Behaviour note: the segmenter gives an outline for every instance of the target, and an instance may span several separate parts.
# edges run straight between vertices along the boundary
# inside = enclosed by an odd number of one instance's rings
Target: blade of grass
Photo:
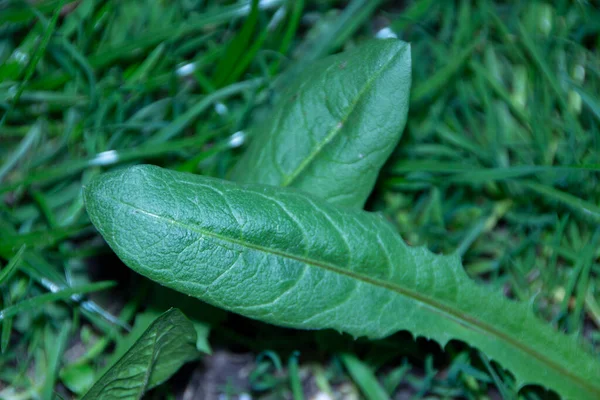
[[[395,368],[386,375],[383,386],[388,394],[393,395],[404,379],[412,367],[407,361],[408,360],[404,359],[401,365]]]
[[[464,130],[462,127],[456,128],[446,124],[441,124],[435,128],[435,131],[439,137],[453,145],[458,146],[475,156],[484,161],[488,160],[490,158],[491,150],[479,144],[470,137],[463,134]]]
[[[298,360],[299,354],[298,352],[294,352],[289,359],[288,364],[288,371],[292,393],[293,400],[304,400],[304,395],[303,393],[301,380],[299,372]]]
[[[391,30],[399,32],[404,31],[407,26],[413,24],[418,24],[425,19],[427,13],[433,14],[431,8],[433,6],[439,5],[440,3],[434,0],[424,0],[412,3],[403,11],[399,18],[394,20],[391,25]]]
[[[45,337],[46,371],[45,377],[41,392],[41,398],[46,399],[50,399],[54,398],[55,388],[62,357],[66,348],[68,337],[69,339],[70,324],[67,323],[62,325],[58,334],[56,335],[50,331],[50,327],[46,325]]]
[[[538,175],[544,173],[560,173],[584,171],[595,172],[600,172],[600,166],[594,165],[583,165],[579,166],[519,166],[499,168],[480,169],[458,173],[454,176],[450,178],[450,182],[459,182],[482,183],[493,181],[499,181],[513,179],[533,175]]]
[[[24,244],[19,249],[16,254],[12,257],[8,263],[0,272],[0,285],[1,285],[8,281],[12,275],[17,269],[22,259],[23,254],[27,246]]]
[[[2,329],[0,341],[0,346],[1,354],[5,354],[5,353],[8,348],[9,343],[12,330],[13,322],[13,318],[9,317],[4,319],[1,324],[2,324]],[[12,302],[11,298],[11,294],[9,290],[2,290],[3,307],[9,307]]]
[[[95,74],[93,69],[85,55],[82,54],[79,49],[63,38],[60,42],[61,47],[65,50],[68,56],[78,64],[82,71],[88,82],[88,91],[89,101],[88,105],[91,109],[95,108],[98,101],[98,97],[96,87],[97,86]]]
[[[56,26],[56,24],[65,0],[60,0],[57,5],[52,17],[45,29],[40,42],[29,63],[24,71],[22,79],[10,104],[10,108],[5,112],[0,122],[0,127],[3,126],[8,116],[19,102],[19,100],[29,81],[33,75],[39,62],[43,56],[49,43]]]
[[[20,267],[20,270],[36,281],[39,285],[52,292],[58,292],[69,288],[65,279],[57,270],[54,266],[50,264],[41,256],[34,251],[28,250],[23,256],[23,262]],[[113,325],[119,326],[125,330],[130,330],[129,325],[111,314],[94,302],[86,299],[80,294],[74,294],[69,298],[78,305],[86,316],[89,319],[97,326],[104,329],[104,325],[99,325],[98,316],[104,321],[108,321],[111,325],[107,330],[113,330]]]
[[[583,102],[597,119],[600,123],[600,102],[587,92],[582,88],[570,81],[572,87],[580,96]]]
[[[355,1],[349,4],[340,17],[335,26],[336,29],[329,32],[331,40],[324,40],[323,44],[329,46],[324,48],[319,52],[313,53],[319,58],[339,48],[364,24],[368,21],[377,10],[384,0],[371,0],[369,1]]]
[[[23,158],[32,147],[39,139],[41,132],[41,126],[39,122],[36,122],[31,128],[25,137],[21,141],[16,149],[10,153],[5,161],[0,168],[0,183],[11,169],[17,164],[19,160]]]
[[[533,39],[530,34],[522,23],[518,23],[518,27],[521,41],[526,52],[532,60],[536,68],[540,71],[554,93],[555,94],[555,98],[563,112],[563,115],[575,132],[580,132],[582,129],[577,119],[572,114],[565,99],[567,97],[564,90],[562,90],[558,81],[552,72],[544,57],[541,56]]]
[[[54,265],[50,264],[44,257],[34,250],[27,250],[22,256],[23,261],[20,266],[20,270],[38,283],[39,285],[52,292],[68,289],[69,287],[65,278],[57,269]],[[116,325],[126,330],[130,329],[129,325],[111,314],[94,302],[86,299],[80,294],[73,294],[70,299],[78,304],[89,319],[97,326],[104,327],[98,324],[97,315],[103,320],[107,321],[112,325]],[[109,330],[114,329],[110,325]],[[1,252],[0,255],[4,256]]]
[[[158,156],[192,148],[199,148],[220,132],[218,131],[211,131],[206,134],[188,138],[172,140],[159,146],[153,143],[147,143],[131,149],[118,150],[110,150],[96,154],[95,156],[80,160],[74,159],[52,168],[45,169],[44,171],[34,172],[20,179],[0,185],[0,193],[4,193],[22,186],[27,187],[33,184],[47,184],[61,180],[78,173],[90,167],[115,165]],[[204,110],[211,105],[209,104],[204,107]],[[170,125],[164,128],[167,129]]]
[[[63,1],[61,0],[46,0],[44,1],[36,2],[31,4],[24,2],[13,2],[7,9],[3,9],[0,15],[0,21],[4,22],[21,23],[31,22],[29,21],[36,16],[36,11],[44,13],[56,10]]]
[[[591,284],[588,288],[587,294],[585,300],[585,307],[591,319],[596,325],[600,329],[600,305],[594,296],[594,290]]]
[[[129,84],[141,82],[145,81],[155,67],[161,60],[165,52],[166,46],[164,42],[161,42],[155,47],[141,64],[135,70],[128,78],[127,80]]]
[[[213,84],[219,88],[235,80],[232,74],[243,55],[248,49],[258,22],[259,12],[259,0],[251,0],[251,9],[241,28],[231,40],[226,47],[224,52],[216,67],[212,80]]]
[[[287,55],[298,28],[304,8],[305,0],[297,0],[291,1],[293,8],[289,20],[286,25],[286,29],[279,46],[278,51],[281,55]],[[269,69],[271,77],[278,71],[282,59],[276,59],[271,65]]]
[[[56,229],[59,225],[55,215],[47,200],[45,195],[40,191],[35,190],[31,192],[31,196],[41,212],[47,223],[50,229]]]
[[[264,79],[259,78],[235,83],[218,90],[204,97],[197,103],[176,119],[166,127],[162,129],[149,139],[148,142],[154,145],[165,142],[178,135],[202,113],[215,103],[233,95],[249,90],[254,90],[258,88],[264,83]]]
[[[531,58],[534,64],[540,71],[547,81],[556,96],[557,100],[562,103],[565,108],[566,104],[563,97],[566,95],[561,88],[557,80],[554,76],[550,68],[544,59],[540,54],[534,41],[530,34],[523,24],[519,22],[518,27],[520,36],[524,48]]]
[[[425,101],[434,98],[443,89],[447,88],[448,84],[456,74],[460,72],[468,62],[473,53],[481,42],[481,38],[476,38],[474,41],[442,68],[440,69],[432,76],[425,81],[418,83],[411,92],[411,109],[420,107]]]
[[[214,26],[219,24],[228,23],[237,18],[246,16],[251,12],[250,1],[246,1],[232,5],[218,8],[213,11],[198,15],[182,24],[176,29],[158,29],[147,32],[143,37],[132,40],[125,45],[120,44],[118,47],[110,47],[95,55],[90,58],[90,64],[96,68],[102,68],[123,57],[130,57],[141,52],[147,48],[156,46],[161,42],[172,40],[177,40],[184,36],[190,35],[202,30],[208,25]],[[283,3],[283,0],[263,0],[258,3],[258,7],[263,10],[276,7]]]
[[[555,249],[559,247],[561,242],[568,222],[569,222],[569,216],[567,215],[560,219],[556,228],[554,235],[552,239],[552,254],[549,261],[546,275],[547,279],[548,287],[555,287],[557,283],[556,281],[558,276],[558,251]]]
[[[5,254],[11,251],[13,249],[25,245],[32,248],[40,248],[50,246],[66,238],[76,235],[89,228],[88,224],[80,225],[66,227],[62,227],[50,230],[41,230],[23,234],[11,235],[3,236],[0,245],[0,254]]]
[[[583,312],[585,300],[590,286],[591,270],[595,256],[596,251],[598,247],[598,242],[600,238],[600,228],[595,230],[595,232],[588,244],[581,254],[583,265],[578,281],[574,307],[571,313],[569,326],[573,327],[572,329],[580,334],[582,333],[583,327]]]
[[[252,45],[248,48],[240,55],[242,57],[234,64],[234,68],[231,72],[229,76],[225,81],[226,85],[232,83],[238,80],[242,76],[256,56],[262,47],[270,32],[269,29],[269,25],[261,31],[259,35],[256,39],[252,41]]]
[[[84,106],[89,105],[89,99],[87,96],[74,94],[48,91],[40,91],[24,90],[20,97],[20,102],[23,103],[27,102],[30,103],[45,103],[46,106],[54,108],[72,106]],[[8,101],[12,98],[12,94],[8,93],[0,93],[0,100],[4,99]]]
[[[80,295],[88,293],[107,289],[116,285],[116,282],[108,281],[104,282],[98,282],[65,289],[55,292],[36,296],[7,307],[0,311],[0,322],[6,318],[12,317],[20,313],[37,309],[48,303],[69,299],[74,295]]]
[[[357,384],[368,400],[389,400],[389,397],[369,367],[353,355],[348,353],[343,353],[340,357],[344,365],[352,378]]]
[[[311,42],[309,49],[299,56],[299,61],[293,68],[292,75],[297,71],[302,69],[306,63],[319,59],[336,50],[362,25],[370,18],[382,1],[383,0],[352,0],[335,20],[334,24],[330,26],[321,34]]]
[[[501,85],[483,65],[474,61],[470,61],[469,66],[473,71],[473,72],[480,75],[493,91],[509,108],[513,114],[525,127],[529,128],[530,118],[528,114],[519,106],[514,102],[506,88]]]
[[[165,41],[175,41],[187,36],[200,32],[208,26],[216,26],[231,22],[231,20],[245,16],[251,11],[247,1],[214,10],[194,17],[182,23],[176,28],[165,29],[163,27],[150,30],[141,37],[131,39],[118,45],[108,46],[88,58],[89,65],[96,70],[105,68],[121,60],[139,57],[148,48],[152,48]],[[55,88],[69,81],[69,75],[59,73],[38,80],[31,86],[39,88]],[[259,2],[260,9],[269,9],[282,4],[284,0],[263,0]]]
[[[469,231],[457,248],[455,252],[462,257],[468,249],[481,235],[490,231],[495,227],[500,219],[509,211],[512,206],[512,200],[507,200],[505,201],[499,202],[494,206],[490,215],[483,217],[478,221],[474,225]]]
[[[585,200],[568,193],[559,190],[549,186],[532,181],[518,181],[520,185],[521,185],[551,200],[557,201],[578,212],[597,221],[600,220],[600,207]]]
[[[501,395],[504,400],[513,400],[517,398],[517,397],[513,390],[510,390],[500,377],[492,365],[489,360],[483,353],[479,352],[480,359],[482,360],[485,366],[492,378]]]
[[[494,168],[483,168],[479,166],[462,163],[457,163],[438,161],[410,160],[412,161],[404,161],[394,164],[392,168],[393,173],[398,174],[408,172],[422,172],[443,173],[451,175],[450,181],[455,182],[486,183],[484,182],[496,181],[512,179],[544,173],[573,172],[585,171],[594,172],[600,172],[600,165],[575,165],[553,166],[543,166],[529,165]]]

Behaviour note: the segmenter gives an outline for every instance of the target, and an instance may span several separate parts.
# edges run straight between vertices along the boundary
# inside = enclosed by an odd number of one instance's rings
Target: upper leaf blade
[[[231,177],[238,182],[267,184],[286,187],[296,187],[338,205],[361,208],[372,190],[380,169],[399,141],[407,119],[411,81],[411,64],[410,45],[395,39],[376,40],[347,52],[327,58],[308,67],[283,94],[271,118],[262,125],[254,127],[255,136],[247,151],[233,169]]]
[[[114,250],[131,268],[160,283],[218,306],[247,316],[280,325],[308,329],[330,328],[357,336],[380,338],[401,330],[434,339],[443,345],[453,339],[462,340],[480,349],[512,371],[518,384],[535,383],[550,387],[565,397],[575,399],[600,398],[599,363],[572,338],[560,334],[534,317],[531,309],[473,283],[462,269],[459,258],[435,255],[422,248],[409,248],[386,221],[374,214],[337,207],[299,191],[260,185],[244,185],[145,166],[139,166],[102,176],[85,189],[86,204],[92,221]]]
[[[185,363],[198,358],[199,354],[196,348],[196,332],[190,321],[177,309],[171,309],[163,314],[154,321],[135,343],[93,386],[82,399],[124,399],[141,398],[144,392],[156,386],[165,381],[172,375]]]

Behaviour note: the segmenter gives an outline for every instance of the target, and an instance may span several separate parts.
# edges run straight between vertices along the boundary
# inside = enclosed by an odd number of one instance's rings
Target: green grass
[[[280,87],[308,62],[371,38],[384,25],[412,45],[413,87],[409,122],[402,140],[382,174],[367,208],[383,213],[411,245],[424,244],[437,253],[461,253],[468,274],[511,297],[530,302],[537,315],[564,331],[577,335],[595,352],[600,351],[600,192],[598,180],[600,168],[600,11],[583,2],[474,2],[393,1],[278,1],[262,2],[118,0],[73,2],[50,0],[35,2],[0,1],[0,315],[2,326],[0,365],[0,398],[51,398],[53,392],[70,399],[85,391],[125,342],[136,318],[173,306],[196,311],[213,350],[251,354],[246,383],[219,387],[225,393],[251,392],[257,398],[311,399],[317,392],[379,399],[389,395],[480,399],[500,394],[508,398],[552,398],[541,388],[516,389],[509,373],[464,344],[452,343],[445,349],[403,333],[372,343],[327,332],[295,332],[254,322],[166,294],[119,263],[88,222],[81,196],[81,187],[104,170],[139,163],[150,163],[193,173],[223,177],[241,153],[230,137],[241,130],[252,140],[248,127],[266,117]],[[198,381],[193,365],[149,395],[169,399]]]

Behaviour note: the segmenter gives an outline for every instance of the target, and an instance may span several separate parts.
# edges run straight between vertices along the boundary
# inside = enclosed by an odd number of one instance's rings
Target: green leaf
[[[137,314],[135,318],[135,322],[131,330],[127,335],[119,336],[116,340],[114,353],[108,358],[107,364],[103,372],[105,372],[113,366],[130,348],[143,334],[148,328],[163,312],[153,308],[149,308],[143,312]],[[190,314],[187,314],[186,317],[194,327],[196,334],[196,348],[200,351],[209,354],[211,350],[207,340],[208,332],[208,328],[202,325],[198,322],[194,323],[193,319],[189,319]],[[163,289],[182,297],[182,295],[165,288],[161,287]],[[180,304],[176,301],[172,301],[171,304]],[[186,296],[184,298],[190,298]]]
[[[305,329],[330,328],[357,336],[382,338],[400,330],[433,339],[444,345],[450,340],[458,339],[478,348],[514,372],[518,388],[524,384],[542,384],[568,398],[600,398],[599,363],[579,345],[575,337],[564,336],[534,317],[532,310],[524,304],[511,301],[489,288],[476,285],[465,273],[458,257],[434,255],[425,249],[408,247],[388,223],[379,215],[334,206],[300,191],[263,185],[245,185],[146,166],[137,166],[100,176],[84,189],[84,196],[91,220],[121,259],[134,270],[166,286],[240,314],[274,324]]]
[[[232,179],[246,183],[258,183],[299,188],[338,205],[361,208],[372,190],[380,169],[400,139],[407,117],[411,76],[410,45],[394,39],[376,40],[347,52],[327,58],[308,67],[283,94],[270,120],[255,127],[255,136],[247,151],[232,171]]]
[[[102,376],[86,394],[82,399],[124,399],[141,398],[144,392],[164,382],[170,377],[185,363],[197,359],[199,354],[196,348],[196,333],[193,326],[179,310],[171,309],[155,320],[142,335],[114,366]]]

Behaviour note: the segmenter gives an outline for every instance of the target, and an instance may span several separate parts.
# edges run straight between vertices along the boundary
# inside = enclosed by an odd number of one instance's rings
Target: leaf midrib
[[[150,377],[156,361],[156,357],[158,332],[155,329],[153,332],[153,338],[151,347],[152,349],[151,355],[150,355],[144,375],[143,382],[137,400],[140,400],[144,394],[148,386]],[[152,323],[149,328],[155,328]]]
[[[167,217],[152,213],[137,206],[111,197],[114,202],[130,207],[140,213],[192,231],[197,233],[253,250],[295,261],[355,279],[362,282],[389,290],[423,304],[433,312],[473,330],[481,330],[497,337],[510,345],[519,349],[528,354],[542,363],[547,365],[564,376],[568,376],[571,380],[590,393],[597,394],[600,398],[600,389],[593,386],[586,380],[572,374],[570,370],[562,367],[536,350],[531,348],[485,322],[464,314],[435,300],[410,289],[404,288],[399,285],[376,279],[350,271],[329,263],[302,256],[297,255],[232,238],[191,225],[186,224]]]
[[[401,50],[397,51],[389,60],[384,63],[378,71],[369,78],[350,104],[346,113],[342,116],[341,121],[334,125],[321,142],[319,142],[312,152],[304,159],[292,173],[286,176],[281,183],[280,186],[285,187],[289,186],[295,181],[323,150],[344,128],[348,119],[360,102],[365,93],[370,89],[373,84],[390,65],[400,56],[406,53],[408,46],[404,45]]]

